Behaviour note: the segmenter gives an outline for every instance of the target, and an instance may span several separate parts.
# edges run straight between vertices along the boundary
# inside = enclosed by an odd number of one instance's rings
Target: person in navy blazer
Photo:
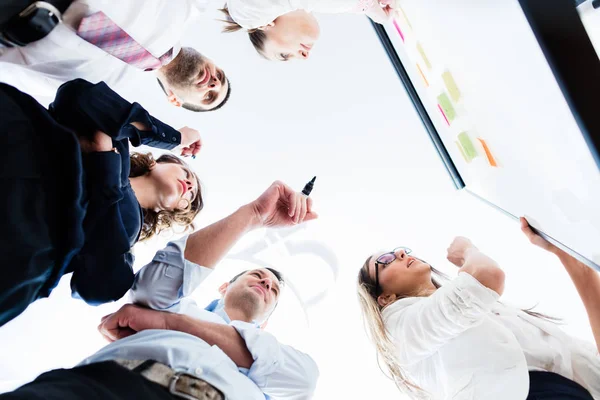
[[[49,109],[45,109],[31,97],[8,85],[0,84],[0,148],[4,149],[0,164],[0,222],[0,252],[3,258],[0,285],[0,326],[19,315],[35,300],[48,296],[63,275],[72,272],[71,285],[73,296],[94,305],[117,300],[127,292],[134,280],[132,247],[137,241],[147,239],[173,225],[191,226],[194,218],[203,207],[199,179],[186,163],[174,155],[166,154],[156,159],[150,154],[130,153],[129,144],[136,146],[145,145],[177,152],[182,155],[196,155],[201,144],[198,132],[187,127],[177,130],[153,117],[140,104],[127,102],[102,82],[94,84],[78,78],[62,85]]]

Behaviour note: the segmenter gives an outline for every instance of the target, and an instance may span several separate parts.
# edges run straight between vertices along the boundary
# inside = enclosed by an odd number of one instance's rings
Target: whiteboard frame
[[[600,170],[600,107],[597,96],[600,92],[600,60],[590,39],[572,0],[519,0],[522,9],[576,121],[586,142],[596,164]]]
[[[594,95],[600,94],[600,61],[576,9],[571,0],[558,0],[550,2],[543,0],[519,0],[520,5],[575,119],[594,160],[600,171],[600,109]],[[456,189],[462,189],[501,212],[514,219],[518,217],[479,195],[469,190],[443,142],[412,81],[397,53],[384,27],[376,22],[370,21],[393,66],[405,88],[430,138]],[[600,272],[600,266],[547,234],[532,227],[535,232],[556,246],[590,267]],[[558,36],[567,40],[556,40]],[[575,58],[577,63],[572,63]]]

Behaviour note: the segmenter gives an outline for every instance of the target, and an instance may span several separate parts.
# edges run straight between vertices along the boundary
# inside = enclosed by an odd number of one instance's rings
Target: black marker
[[[302,194],[306,195],[304,196],[309,196],[313,189],[314,183],[316,179],[316,176],[312,178],[312,180],[307,183],[304,187],[302,191]]]

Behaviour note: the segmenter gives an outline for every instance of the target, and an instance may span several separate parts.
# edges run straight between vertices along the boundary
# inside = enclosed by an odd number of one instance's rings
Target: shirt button
[[[163,136],[161,137],[165,137],[166,136],[164,132],[160,134]]]
[[[172,141],[175,141],[173,142],[177,141],[177,138],[176,137],[172,137]]]
[[[203,371],[203,369],[199,367],[197,368],[196,368],[194,372],[195,372],[195,375],[200,376],[202,375]]]

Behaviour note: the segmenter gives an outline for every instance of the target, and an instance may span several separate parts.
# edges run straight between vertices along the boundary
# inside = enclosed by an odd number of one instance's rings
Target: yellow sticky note
[[[453,121],[456,117],[456,112],[451,102],[446,93],[441,93],[437,98],[439,105],[440,106],[449,122]]]
[[[420,42],[417,42],[416,46],[417,50],[419,53],[424,62],[427,69],[431,70],[432,68],[431,64],[426,55]]]
[[[466,158],[470,161],[475,158],[479,155],[476,149],[467,132],[461,132],[458,136],[458,140],[462,147],[464,151]]]
[[[461,95],[459,88],[458,88],[454,79],[452,75],[449,71],[445,71],[442,75],[442,78],[449,94],[453,101],[456,102],[460,99]]]
[[[400,7],[399,6],[400,12],[401,12],[403,16],[406,21],[407,24],[411,30],[413,29],[411,23],[410,25],[410,21],[409,21],[407,16],[403,9]]]

